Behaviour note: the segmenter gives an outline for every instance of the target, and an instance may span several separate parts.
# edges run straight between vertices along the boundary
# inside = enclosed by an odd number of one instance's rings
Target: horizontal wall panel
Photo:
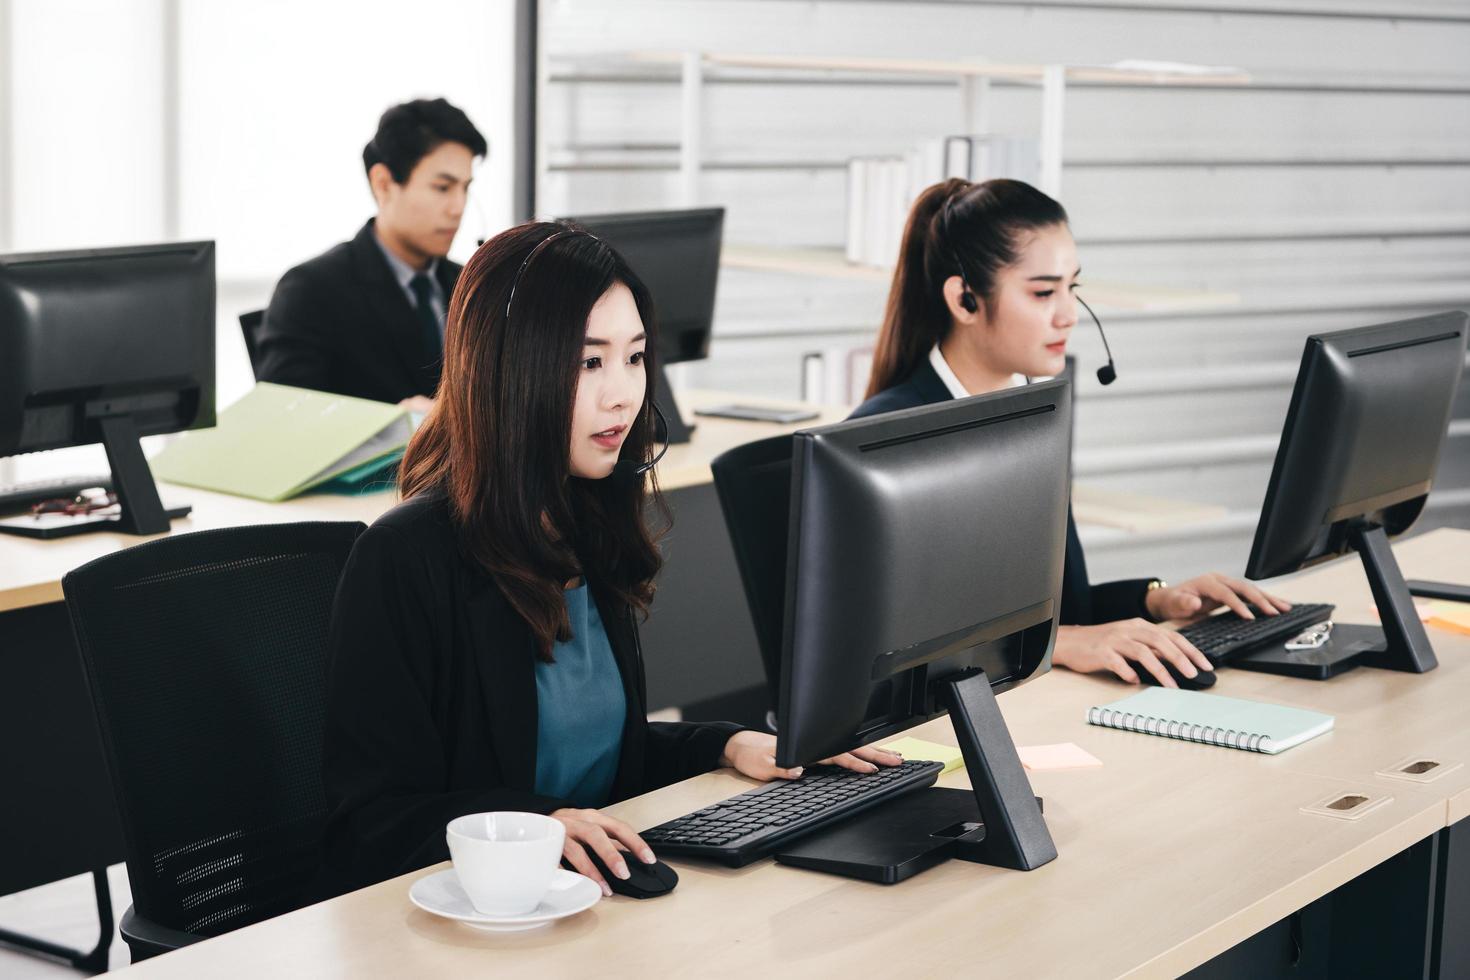
[[[1446,119],[1470,119],[1470,93],[1454,95],[1323,93],[1133,87],[1099,88],[1070,88],[1065,119],[1064,157],[1090,161],[1167,160],[1216,161],[1463,160],[1470,156],[1470,126],[1446,125]],[[899,153],[925,139],[975,131],[979,118],[962,115],[958,84],[948,81],[902,84],[875,77],[862,84],[711,83],[706,86],[705,154],[714,161],[814,159],[835,165],[854,155]],[[559,154],[555,159],[676,164],[680,121],[679,86],[671,81],[662,84],[556,83],[547,86],[542,100],[547,111],[543,133],[552,150],[580,143],[608,149],[596,154]],[[1039,89],[993,86],[987,103],[990,132],[1036,135],[1039,127]],[[663,152],[615,152],[627,145],[667,147]]]
[[[986,57],[1000,63],[1102,64],[1137,58],[1301,72],[1371,68],[1416,75],[1463,73],[1470,24],[1409,21],[1258,17],[1242,14],[1153,12],[1129,7],[1084,9],[911,2],[853,2],[761,0],[543,0],[542,11],[543,46],[558,52],[625,50],[696,49],[807,55],[818,54],[947,59]]]

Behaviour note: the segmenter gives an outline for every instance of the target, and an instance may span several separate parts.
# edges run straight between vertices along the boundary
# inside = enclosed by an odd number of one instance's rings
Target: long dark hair
[[[400,466],[400,490],[405,499],[429,492],[443,492],[468,555],[488,571],[536,637],[541,658],[549,662],[554,641],[571,638],[563,594],[564,583],[581,574],[621,603],[646,614],[661,559],[644,515],[649,496],[664,517],[668,516],[654,479],[579,479],[569,474],[569,445],[581,354],[590,311],[607,290],[620,282],[630,290],[648,335],[644,363],[648,381],[644,404],[628,432],[620,458],[644,463],[650,459],[655,438],[651,408],[657,344],[652,301],[646,288],[614,249],[571,224],[540,222],[513,227],[480,246],[462,272],[451,297],[446,322],[444,363],[434,408],[411,439]],[[513,284],[514,307],[506,317]]]
[[[904,231],[900,254],[875,350],[866,398],[905,381],[949,331],[951,318],[943,291],[946,280],[960,274],[978,300],[990,308],[997,272],[1018,260],[1018,237],[1025,232],[1068,222],[1066,212],[1058,202],[1025,182],[998,178],[977,183],[956,178],[930,186],[915,200]]]

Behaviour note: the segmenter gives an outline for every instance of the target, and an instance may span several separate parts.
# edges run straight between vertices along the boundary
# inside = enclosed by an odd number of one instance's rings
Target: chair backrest
[[[258,380],[259,372],[259,362],[258,337],[264,321],[265,310],[255,310],[239,314],[239,320],[253,374]]]
[[[88,563],[63,577],[63,589],[89,684],[121,819],[130,884],[137,913],[168,928],[209,937],[290,910],[317,869],[326,808],[322,779],[328,629],[334,593],[349,551],[365,525],[345,522],[261,525],[184,534],[142,544]]]
[[[792,435],[782,435],[739,446],[716,457],[711,464],[714,481],[744,589],[766,675],[771,709],[778,703],[783,639],[789,520]]]

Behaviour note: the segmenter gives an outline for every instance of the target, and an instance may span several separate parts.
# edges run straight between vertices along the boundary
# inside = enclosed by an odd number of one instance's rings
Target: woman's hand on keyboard
[[[1080,672],[1111,671],[1128,683],[1139,683],[1138,670],[1146,670],[1166,688],[1178,686],[1161,661],[1168,660],[1186,677],[1195,677],[1199,671],[1212,669],[1209,659],[1179,633],[1138,618],[1090,626],[1066,626],[1059,628],[1053,654],[1053,663]]]
[[[746,776],[763,781],[799,778],[803,772],[803,767],[788,769],[778,767],[775,760],[776,736],[754,731],[743,731],[731,736],[719,764],[734,768]],[[866,746],[831,758],[822,760],[822,764],[835,765],[859,772],[876,772],[880,766],[898,766],[904,761],[900,755],[872,746]]]
[[[1246,606],[1249,602],[1268,615],[1273,615],[1290,610],[1291,604],[1287,601],[1267,594],[1251,583],[1217,573],[1207,573],[1174,586],[1167,586],[1150,591],[1145,598],[1145,604],[1151,616],[1158,621],[1189,619],[1209,613],[1224,605],[1244,619],[1256,618]]]

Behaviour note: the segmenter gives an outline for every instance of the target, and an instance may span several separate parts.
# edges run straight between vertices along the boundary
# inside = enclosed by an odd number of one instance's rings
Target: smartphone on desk
[[[765,406],[729,404],[694,410],[697,416],[717,417],[768,422],[780,424],[789,424],[818,418],[820,413],[815,410],[804,408],[780,408]]]

